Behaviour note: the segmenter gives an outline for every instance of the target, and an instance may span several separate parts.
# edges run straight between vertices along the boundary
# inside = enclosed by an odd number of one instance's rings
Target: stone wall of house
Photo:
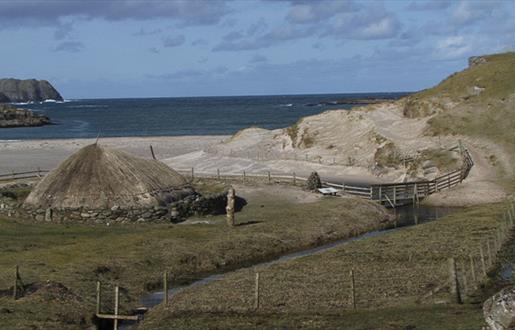
[[[225,213],[225,207],[227,203],[227,192],[225,192],[204,196],[197,194],[189,196],[179,201],[174,202],[166,206],[156,206],[148,208],[132,208],[128,209],[115,206],[110,209],[90,209],[78,208],[74,209],[70,208],[62,209],[40,208],[32,208],[24,206],[15,199],[5,196],[0,197],[0,215],[13,216],[33,219],[37,222],[78,223],[123,223],[166,222],[179,222],[192,215],[213,215]],[[243,198],[240,201],[241,206],[245,205]]]

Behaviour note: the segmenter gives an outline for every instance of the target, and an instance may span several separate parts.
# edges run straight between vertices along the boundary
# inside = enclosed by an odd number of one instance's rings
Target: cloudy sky
[[[463,69],[470,55],[515,50],[515,1],[425,1],[249,0],[243,1],[191,0],[187,1],[129,0],[0,0],[0,77],[49,79],[67,99],[80,98],[279,94],[388,91],[414,91],[432,86],[451,73]]]

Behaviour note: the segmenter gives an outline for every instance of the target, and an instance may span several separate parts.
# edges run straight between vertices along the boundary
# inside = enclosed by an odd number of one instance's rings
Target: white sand
[[[9,173],[13,170],[17,172],[22,171],[39,169],[50,170],[54,168],[63,160],[74,152],[87,145],[95,142],[95,139],[54,139],[49,140],[22,140],[12,141],[0,140],[0,174],[5,173]],[[146,158],[151,158],[150,145],[152,145],[158,159],[168,158],[199,150],[228,138],[227,136],[181,136],[179,137],[135,137],[101,138],[98,143],[107,147],[121,149]]]

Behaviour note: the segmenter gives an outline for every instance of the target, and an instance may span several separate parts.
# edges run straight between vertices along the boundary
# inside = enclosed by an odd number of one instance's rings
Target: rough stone
[[[483,314],[486,322],[490,330],[497,330],[512,329],[515,325],[515,286],[511,286],[503,289],[485,301],[483,305]]]
[[[53,211],[51,208],[48,208],[45,213],[45,217],[44,220],[48,222],[51,222],[52,221]]]

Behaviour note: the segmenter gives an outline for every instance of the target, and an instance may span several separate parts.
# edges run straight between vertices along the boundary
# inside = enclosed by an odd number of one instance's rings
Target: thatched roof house
[[[60,164],[58,168],[49,173],[34,189],[25,201],[25,206],[39,208],[48,208],[61,209],[70,208],[105,209],[117,206],[121,208],[142,208],[155,206],[160,203],[163,194],[182,189],[188,186],[187,180],[168,166],[156,160],[149,160],[137,157],[121,151],[104,148],[97,144],[93,144],[82,148]]]

